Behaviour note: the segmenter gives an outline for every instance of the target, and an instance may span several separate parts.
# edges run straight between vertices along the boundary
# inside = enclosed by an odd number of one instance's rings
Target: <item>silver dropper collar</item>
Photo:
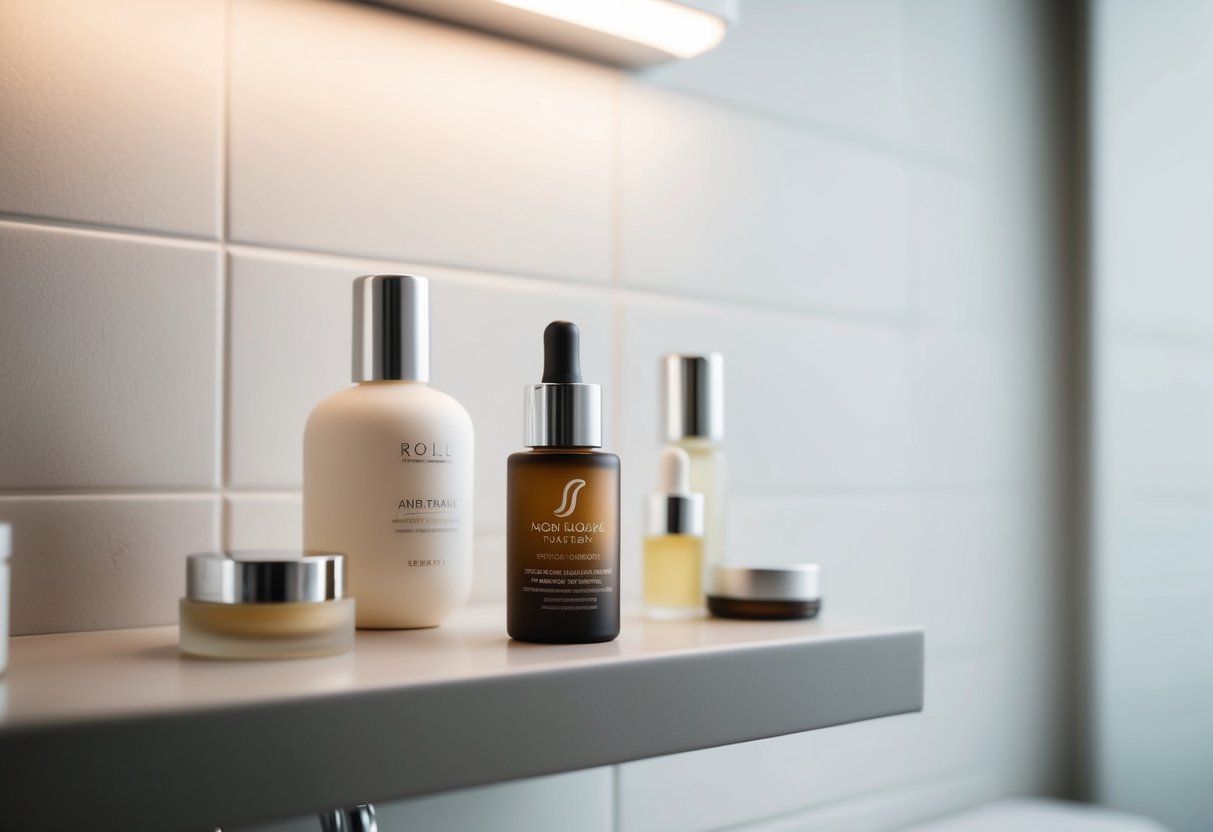
[[[354,382],[389,380],[429,381],[430,364],[429,283],[428,278],[411,275],[377,274],[357,278],[353,285],[353,359],[352,378]]]
[[[664,441],[675,442],[685,438],[698,438],[716,441],[724,441],[724,360],[719,352],[704,355],[666,354],[662,359],[664,418]]]
[[[575,324],[565,321],[552,321],[544,331],[544,375],[541,383],[526,386],[524,393],[524,443],[525,447],[597,448],[602,446],[601,390],[600,385],[581,382],[579,351],[579,332]]]

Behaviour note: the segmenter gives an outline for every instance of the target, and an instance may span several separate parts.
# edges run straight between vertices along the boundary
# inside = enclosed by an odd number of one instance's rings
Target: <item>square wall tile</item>
[[[1205,721],[1203,705],[1213,693],[1213,612],[1207,600],[1213,596],[1213,561],[1207,554],[1213,546],[1213,512],[1206,503],[1145,501],[1122,499],[1107,501],[1100,526],[1104,557],[1097,564],[1099,592],[1095,630],[1099,653],[1100,690],[1105,691],[1103,732],[1113,738],[1131,720],[1158,709],[1164,700],[1177,723]]]
[[[375,803],[379,832],[474,832],[481,830],[496,832],[566,832],[572,828],[582,832],[610,832],[614,831],[613,806],[613,772],[609,767],[591,770],[511,782],[400,801]],[[233,832],[314,832],[318,827],[315,815],[290,821],[239,828]]]
[[[1207,92],[1213,84],[1213,53],[1208,46],[1213,27],[1213,10],[1205,3],[1141,4],[1100,2],[1092,9],[1099,46],[1093,50],[1094,94],[1093,132],[1096,196],[1092,204],[1095,215],[1099,289],[1104,313],[1113,321],[1204,335],[1213,335],[1213,237],[1207,232],[1213,222],[1213,107],[1206,106]]]
[[[312,0],[236,0],[233,10],[231,121],[231,232],[234,240],[357,255],[602,281],[609,275],[612,116],[618,73],[591,63],[388,10],[363,5]]]
[[[309,412],[321,398],[350,385],[351,285],[357,275],[384,270],[385,265],[332,258],[274,258],[241,253],[232,258],[231,306],[230,485],[241,488],[300,488],[302,472],[302,433]],[[431,278],[433,387],[455,396],[471,413],[476,432],[476,517],[481,531],[505,529],[505,467],[507,455],[521,449],[523,385],[537,382],[542,373],[542,331],[549,321],[560,318],[576,321],[582,330],[583,374],[587,380],[610,384],[610,310],[606,291],[428,267],[418,269],[396,266],[393,270],[424,274]]]
[[[6,124],[0,135],[0,211],[214,238],[220,235],[221,133],[225,4],[224,0],[114,0],[106,3],[11,0],[0,7],[0,108]]]
[[[1005,166],[1044,132],[1047,114],[1043,93],[1049,57],[1045,53],[1048,4],[1008,3],[997,0],[917,0],[907,5],[905,12],[902,74],[906,99],[907,140],[949,167],[992,171]]]
[[[437,832],[463,832],[480,829],[496,832],[566,832],[571,829],[587,832],[612,832],[614,825],[613,771],[609,767],[531,779],[421,798],[384,804],[379,809],[380,827],[383,832],[418,830]]]
[[[1051,370],[1040,344],[1027,339],[966,332],[926,329],[915,331],[911,341],[911,475],[915,484],[931,487],[1004,487],[1040,482],[1049,463]]]
[[[0,222],[0,391],[0,489],[212,487],[218,480],[220,337],[220,263],[217,250],[205,244],[173,244],[157,240]]]
[[[1037,249],[1043,236],[1037,236],[1035,244],[1023,240],[1023,232],[1011,234],[1009,228],[1026,226],[1039,235],[1045,223],[1021,204],[1007,199],[1001,188],[982,177],[925,169],[917,169],[910,175],[911,248],[909,254],[914,290],[914,322],[924,326],[991,333],[1030,333],[1034,338],[1052,308],[1050,290],[1056,291],[1056,277],[1046,268],[1041,268]]]
[[[1213,694],[1213,563],[1208,555],[1213,542],[1213,512],[1206,501],[1107,500],[1102,508],[1099,536],[1105,543],[1097,566],[1096,683],[1100,692],[1095,714],[1095,738],[1104,752],[1095,763],[1096,792],[1119,807],[1156,817],[1171,829],[1200,829],[1213,814],[1213,796],[1203,784],[1213,766],[1213,749],[1207,739],[1213,732],[1213,718],[1207,706]]]
[[[905,314],[909,302],[907,188],[905,165],[897,158],[822,139],[805,130],[635,81],[624,85],[621,113],[621,274],[625,286],[649,289],[888,316]]]
[[[1062,565],[1041,539],[1042,508],[1029,498],[995,494],[940,492],[913,496],[905,544],[913,570],[902,589],[915,606],[912,623],[925,627],[930,650],[949,652],[991,649],[1012,644],[1035,644],[1035,638],[1055,638],[1055,633],[1039,632],[1036,621],[1049,621],[1048,612],[1065,579]],[[1024,621],[1026,608],[1031,608],[1033,621]],[[863,580],[865,585],[876,580],[874,574]]]
[[[191,552],[212,550],[218,545],[219,501],[217,497],[177,495],[142,496],[50,497],[0,497],[0,520],[12,524],[12,633],[16,635],[135,627],[168,624],[177,621],[177,603],[185,587],[185,556]]]
[[[233,494],[224,498],[222,540],[225,549],[302,549],[302,499],[300,494],[255,494]]]
[[[883,790],[839,803],[753,823],[748,823],[729,832],[885,832],[889,830],[902,830],[906,823],[937,819],[958,810],[992,800],[1004,794],[995,778],[985,775],[962,775],[953,777],[944,777]]]
[[[832,135],[900,139],[904,131],[904,96],[902,86],[903,16],[915,13],[898,0],[804,2],[800,0],[767,0],[742,4],[740,24],[731,29],[720,46],[692,60],[672,62],[646,71],[643,75],[654,82],[800,122]]]
[[[1126,338],[1108,338],[1103,345],[1097,370],[1097,410],[1101,423],[1098,433],[1101,483],[1112,493],[1121,492],[1206,500],[1213,496],[1213,352]]]

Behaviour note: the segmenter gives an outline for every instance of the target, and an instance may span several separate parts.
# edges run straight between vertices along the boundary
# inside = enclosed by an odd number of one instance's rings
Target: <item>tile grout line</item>
[[[220,143],[221,155],[219,174],[220,180],[220,224],[222,272],[220,317],[219,321],[220,377],[217,392],[219,411],[217,423],[220,432],[218,470],[221,492],[217,528],[220,546],[227,547],[230,535],[230,512],[224,491],[231,485],[231,446],[232,424],[231,401],[232,353],[232,260],[228,247],[231,230],[231,107],[233,22],[234,10],[233,0],[226,0],[224,7],[223,55],[221,89]]]
[[[898,162],[919,167],[936,174],[975,179],[979,174],[975,164],[911,144],[870,134],[854,128],[830,125],[822,122],[781,113],[698,90],[664,84],[641,77],[640,82],[667,94],[728,111],[732,114],[765,122],[770,125],[796,130],[817,140],[855,151],[881,156]]]
[[[457,264],[371,257],[355,254],[287,248],[273,245],[187,237],[136,229],[109,227],[0,212],[0,223],[77,232],[154,245],[180,245],[184,247],[217,250],[229,256],[241,255],[279,259],[347,261],[351,264],[404,265],[460,271],[485,279],[502,278],[540,283],[552,289],[618,298],[621,303],[635,300],[673,303],[715,311],[742,311],[814,321],[887,329],[903,330],[912,325],[909,310],[884,313],[865,312],[812,304],[787,304],[732,295],[699,293],[632,286],[626,287],[536,273],[492,272],[480,267]]]
[[[622,229],[623,215],[622,192],[622,100],[624,77],[622,71],[616,71],[611,100],[611,151],[609,179],[609,206],[608,215],[610,242],[610,307],[611,379],[614,391],[611,401],[612,444],[619,448],[623,439],[623,420],[624,410],[621,392],[624,388],[624,341],[622,279]]]
[[[612,826],[613,832],[621,832],[622,828],[622,791],[621,787],[622,765],[617,764],[611,767],[612,807]]]

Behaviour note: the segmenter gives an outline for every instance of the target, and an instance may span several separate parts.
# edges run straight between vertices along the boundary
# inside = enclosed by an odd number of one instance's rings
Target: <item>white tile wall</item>
[[[375,805],[379,832],[459,832],[481,829],[497,832],[567,832],[573,828],[581,832],[612,832],[613,772],[608,767],[459,791],[419,799]],[[233,832],[315,832],[319,827],[316,818],[309,817],[280,823],[262,825]]]
[[[609,273],[609,192],[613,101],[618,75],[591,64],[476,35],[380,9],[315,0],[236,0],[233,7],[231,110],[231,234],[236,240],[519,273],[605,281]]]
[[[1213,767],[1213,721],[1206,706],[1213,696],[1213,476],[1213,244],[1207,230],[1213,218],[1213,104],[1206,93],[1213,80],[1213,3],[1203,0],[1148,8],[1129,2],[1103,0],[1093,5],[1094,162],[1097,412],[1094,602],[1094,773],[1096,797],[1110,805],[1154,817],[1175,832],[1196,832],[1213,827],[1213,796],[1207,786]]]
[[[184,554],[216,548],[219,535],[219,500],[213,495],[161,495],[104,495],[23,497],[0,497],[0,519],[12,525],[12,631],[14,635],[61,631],[105,629],[173,623],[177,616],[177,602],[184,588]]]
[[[866,139],[901,139],[904,131],[905,101],[902,78],[905,7],[901,2],[817,3],[798,0],[766,0],[741,5],[740,23],[718,48],[693,61],[668,64],[647,71],[644,75],[657,83],[723,101],[740,109],[763,111],[797,121],[817,132]]]
[[[513,828],[711,829],[760,822],[770,829],[888,829],[995,795],[1056,788],[1057,698],[1051,687],[1058,574],[1044,479],[1053,292],[1044,183],[1039,173],[1035,2],[907,0],[752,3],[720,52],[637,76],[367,5],[329,0],[237,0],[147,9],[125,0],[103,17],[83,0],[53,4],[6,3],[0,15],[0,101],[16,126],[0,137],[0,366],[0,412],[0,516],[16,521],[15,585],[22,633],[171,621],[185,552],[215,546],[298,546],[301,431],[317,399],[348,384],[350,279],[381,268],[418,271],[434,278],[434,383],[466,404],[477,427],[477,600],[500,600],[503,580],[504,457],[519,447],[521,387],[539,376],[542,325],[562,316],[582,325],[586,376],[606,385],[608,447],[624,457],[625,599],[638,600],[640,504],[653,482],[660,352],[719,349],[727,356],[732,552],[740,559],[822,563],[828,613],[928,625],[927,710],[919,715],[383,807],[383,827],[469,830]],[[115,225],[146,233],[99,233]]]
[[[0,422],[0,489],[214,487],[218,473],[221,340],[219,257],[214,246],[0,222]]]
[[[220,234],[224,0],[182,0],[168,4],[152,0],[116,0],[100,3],[65,0],[7,0],[0,8],[0,111],[7,117],[0,138],[0,212],[213,238]]]
[[[694,295],[894,316],[904,312],[908,298],[907,169],[896,157],[817,137],[810,131],[637,83],[625,83],[621,101],[620,268],[623,284]]]

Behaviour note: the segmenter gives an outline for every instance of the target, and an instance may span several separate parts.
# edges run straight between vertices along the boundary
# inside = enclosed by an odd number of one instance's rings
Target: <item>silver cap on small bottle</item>
[[[305,554],[297,551],[228,551],[191,554],[187,560],[187,579],[186,596],[189,600],[221,604],[310,603],[345,598],[345,557],[336,553]]]
[[[575,325],[566,321],[553,321],[544,331],[544,381],[538,384],[528,385],[524,392],[524,447],[602,447],[601,390],[600,385],[581,382],[579,354],[579,331]]]
[[[704,495],[690,491],[690,460],[686,451],[679,447],[668,446],[663,448],[659,460],[658,491],[649,495],[647,531],[648,536],[661,536],[674,534],[702,536],[704,532]]]
[[[428,278],[410,275],[377,274],[357,278],[353,285],[353,381],[404,380],[428,382],[430,367],[429,284]]]
[[[720,441],[724,439],[724,361],[720,352],[706,355],[667,354],[662,359],[664,418],[664,440],[675,442],[685,438],[698,438]]]

